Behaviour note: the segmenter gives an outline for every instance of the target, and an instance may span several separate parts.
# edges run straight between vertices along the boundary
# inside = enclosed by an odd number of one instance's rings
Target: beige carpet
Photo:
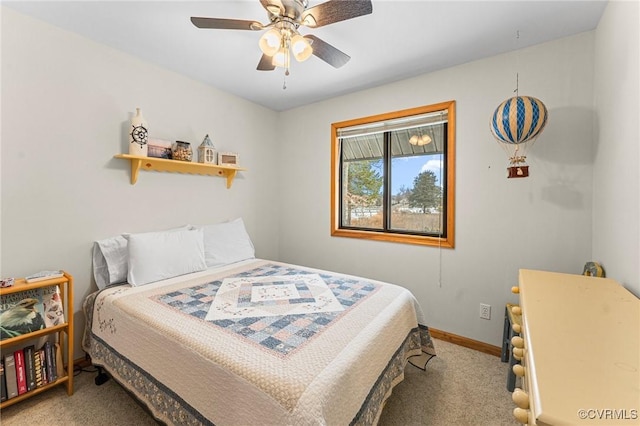
[[[438,356],[430,361],[425,372],[410,365],[406,367],[405,380],[396,387],[387,403],[380,420],[380,426],[439,425],[518,425],[511,415],[514,405],[506,388],[507,363],[501,363],[499,358],[435,339]],[[157,424],[127,393],[112,380],[99,387],[94,384],[95,373],[82,372],[74,378],[74,396],[67,396],[65,388],[60,386],[5,409],[0,414],[2,426],[33,424],[60,425],[150,425]]]

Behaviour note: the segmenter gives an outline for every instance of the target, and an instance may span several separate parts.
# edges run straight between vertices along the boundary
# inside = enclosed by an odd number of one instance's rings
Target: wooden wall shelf
[[[140,169],[151,171],[166,172],[172,172],[216,176],[226,178],[226,187],[230,188],[237,172],[246,170],[246,169],[234,166],[208,164],[148,157],[144,157],[125,154],[118,154],[113,157],[131,161],[131,185],[137,183],[138,174]]]

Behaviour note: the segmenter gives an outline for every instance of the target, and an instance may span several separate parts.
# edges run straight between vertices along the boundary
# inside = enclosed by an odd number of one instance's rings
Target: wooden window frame
[[[456,131],[455,100],[446,102],[344,121],[331,124],[331,236],[356,238],[410,244],[454,248],[455,234],[455,151]],[[339,129],[354,126],[362,125],[405,117],[436,112],[446,110],[448,115],[446,158],[446,187],[444,191],[446,199],[446,235],[440,236],[429,236],[406,233],[393,233],[381,231],[342,228],[340,224],[340,210],[341,206],[340,193],[341,164],[340,151],[340,142],[338,136]]]

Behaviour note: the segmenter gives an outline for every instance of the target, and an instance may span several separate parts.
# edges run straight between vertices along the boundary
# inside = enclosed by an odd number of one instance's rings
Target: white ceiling
[[[262,53],[257,44],[262,31],[214,30],[198,29],[189,22],[192,16],[256,20],[267,24],[267,14],[258,0],[216,1],[43,1],[1,2],[6,6],[74,32],[277,111],[284,110],[482,58],[594,29],[597,25],[606,5],[606,1],[530,1],[526,0],[490,1],[372,0],[373,10],[372,14],[314,29],[300,27],[301,34],[314,34],[352,57],[343,68],[335,69],[314,56],[302,63],[293,63],[283,91],[283,69],[268,72],[255,70]],[[309,0],[310,8],[324,0]]]

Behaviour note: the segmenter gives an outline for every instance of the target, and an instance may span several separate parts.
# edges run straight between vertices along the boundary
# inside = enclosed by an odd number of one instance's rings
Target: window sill
[[[401,234],[378,232],[362,230],[342,229],[332,229],[331,235],[337,237],[343,237],[365,239],[390,242],[438,247],[452,249],[454,248],[454,243],[453,238],[449,237],[440,238],[438,237],[425,236]]]

